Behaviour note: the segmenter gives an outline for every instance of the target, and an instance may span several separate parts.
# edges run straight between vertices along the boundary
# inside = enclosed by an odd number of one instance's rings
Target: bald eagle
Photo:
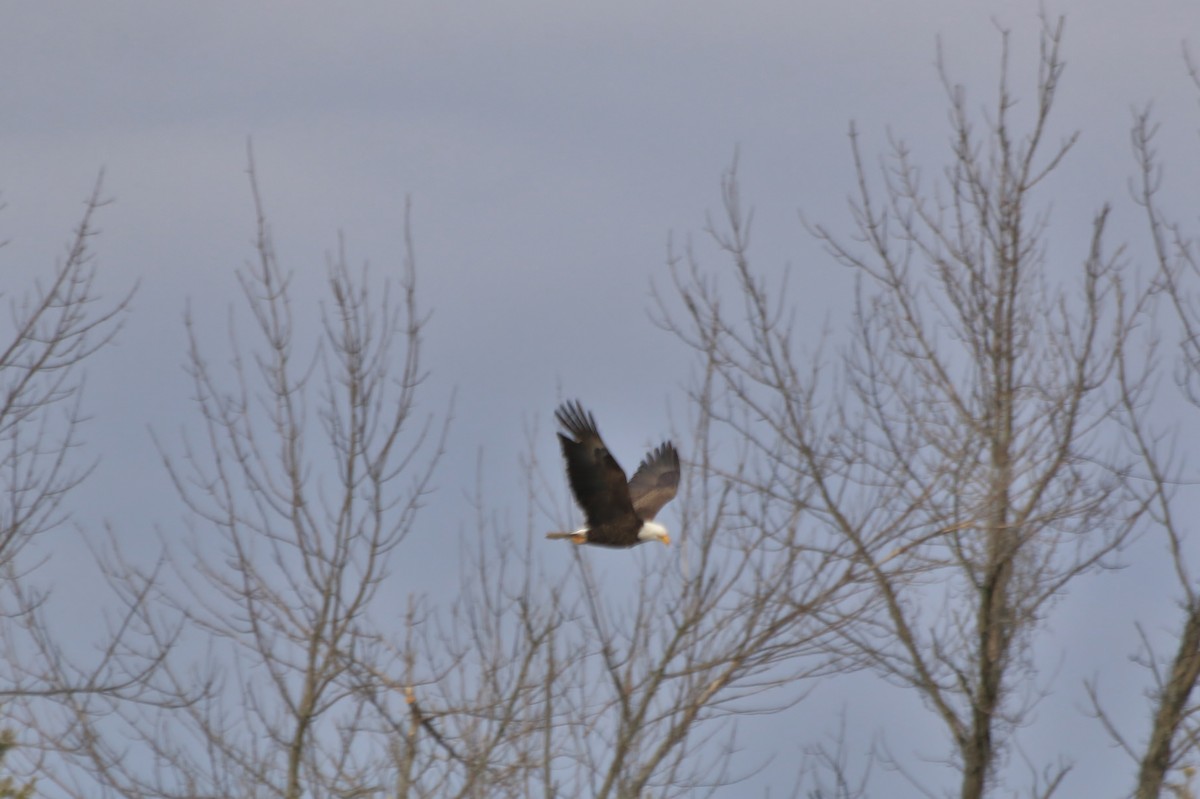
[[[664,526],[654,521],[656,513],[676,495],[680,476],[679,456],[673,444],[666,441],[646,455],[632,478],[627,481],[625,473],[606,447],[599,433],[593,416],[576,401],[564,403],[554,414],[568,435],[558,434],[572,491],[586,518],[587,525],[574,532],[553,532],[546,535],[551,539],[569,539],[577,544],[590,544],[616,548],[627,548],[652,539],[669,545],[669,534]]]

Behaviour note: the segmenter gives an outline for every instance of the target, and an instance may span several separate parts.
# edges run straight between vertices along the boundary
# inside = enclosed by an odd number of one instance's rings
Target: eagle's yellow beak
[[[668,545],[671,543],[669,535],[663,535],[661,539],[661,540],[664,545]]]

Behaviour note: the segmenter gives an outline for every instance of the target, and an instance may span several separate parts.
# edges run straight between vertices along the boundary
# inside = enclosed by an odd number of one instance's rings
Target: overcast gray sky
[[[369,260],[381,269],[399,258],[405,197],[411,197],[421,300],[433,313],[425,359],[433,374],[424,400],[433,407],[458,394],[450,450],[419,546],[439,568],[397,577],[415,588],[456,572],[457,536],[470,526],[460,498],[472,485],[479,451],[498,512],[521,513],[516,467],[528,424],[541,424],[540,458],[557,459],[549,415],[562,396],[581,397],[596,411],[609,442],[632,466],[642,446],[665,435],[684,408],[680,391],[689,367],[685,350],[651,323],[650,281],[664,282],[667,237],[701,242],[704,213],[718,206],[719,177],[738,149],[745,196],[756,207],[755,258],[761,266],[792,264],[804,286],[801,311],[816,329],[847,303],[845,278],[800,228],[797,212],[846,231],[845,197],[853,186],[846,127],[856,120],[868,155],[883,150],[889,130],[905,137],[928,164],[945,157],[945,102],[933,65],[940,36],[951,73],[983,104],[990,102],[999,65],[998,22],[1014,30],[1014,89],[1030,98],[1038,32],[1037,1],[895,0],[511,2],[56,2],[6,3],[0,23],[0,241],[0,286],[9,291],[53,263],[100,168],[115,204],[101,212],[98,248],[105,289],[113,297],[137,280],[141,284],[119,344],[89,365],[89,444],[104,460],[80,496],[83,528],[109,521],[131,542],[177,525],[181,509],[162,473],[146,426],[171,432],[189,418],[182,311],[189,300],[198,317],[221,320],[238,296],[232,271],[252,256],[254,221],[245,171],[247,139],[253,140],[263,194],[282,260],[299,274],[319,277],[341,230],[353,261]],[[1194,222],[1200,181],[1197,102],[1180,57],[1184,37],[1200,50],[1200,6],[1193,0],[1071,0],[1047,5],[1050,15],[1067,15],[1066,74],[1055,124],[1062,135],[1079,128],[1084,136],[1054,186],[1056,223],[1081,234],[1101,202],[1123,199],[1132,164],[1128,142],[1130,108],[1153,102],[1161,120],[1169,205]],[[1079,716],[1082,693],[1073,677],[1048,701],[1028,741],[1051,741],[1081,761],[1072,796],[1129,783],[1129,767],[1108,751],[1096,725]],[[1124,579],[1126,613],[1110,640],[1044,653],[1049,666],[1088,676],[1091,645],[1113,662],[1132,649],[1137,583]],[[1054,623],[1065,635],[1094,624],[1095,593],[1068,601]],[[833,693],[805,705],[803,727],[823,730],[850,696]],[[1126,203],[1116,213],[1116,227],[1136,237],[1134,212]],[[769,718],[748,729],[751,746],[771,741]],[[59,569],[83,568],[90,555],[64,552]],[[869,729],[874,711],[859,701],[851,718]],[[1144,612],[1171,611],[1166,600]]]

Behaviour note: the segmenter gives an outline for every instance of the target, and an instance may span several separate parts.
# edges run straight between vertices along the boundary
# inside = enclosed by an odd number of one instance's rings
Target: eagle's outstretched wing
[[[677,493],[680,478],[680,464],[678,452],[671,442],[664,442],[644,458],[628,485],[630,497],[635,511],[643,520],[652,520],[661,508],[671,500]]]
[[[555,415],[560,424],[573,438],[558,434],[572,490],[586,517],[589,526],[595,528],[634,517],[634,510],[625,473],[605,445],[596,427],[594,417],[582,408],[578,400],[561,405]]]

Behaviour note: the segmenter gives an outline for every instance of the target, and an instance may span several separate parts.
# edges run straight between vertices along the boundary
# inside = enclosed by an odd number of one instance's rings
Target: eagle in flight
[[[627,481],[625,473],[603,442],[592,414],[584,410],[578,401],[561,404],[555,415],[565,432],[558,433],[571,489],[585,516],[587,525],[573,532],[553,532],[546,535],[551,539],[569,539],[577,544],[590,544],[615,548],[628,548],[651,539],[670,544],[668,530],[653,520],[660,509],[676,495],[680,477],[679,455],[672,442],[666,441],[646,455],[631,479]]]

